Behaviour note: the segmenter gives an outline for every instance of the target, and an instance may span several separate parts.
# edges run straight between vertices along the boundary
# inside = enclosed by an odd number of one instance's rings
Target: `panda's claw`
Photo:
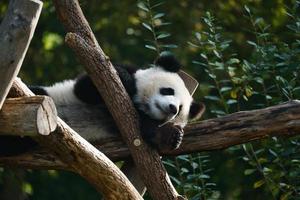
[[[181,128],[176,126],[173,127],[175,128],[171,139],[171,145],[170,145],[172,148],[172,150],[179,148],[180,145],[182,141],[183,137],[183,132]]]
[[[168,123],[162,127],[160,127],[156,133],[156,142],[155,140],[156,145],[160,151],[170,151],[178,148],[180,145],[182,141],[183,137],[183,132],[182,128],[171,123]]]

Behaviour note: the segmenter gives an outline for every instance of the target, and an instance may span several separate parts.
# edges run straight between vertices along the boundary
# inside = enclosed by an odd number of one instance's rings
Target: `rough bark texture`
[[[83,177],[93,185],[94,185],[97,190],[102,193],[105,199],[127,200],[142,199],[142,198],[125,176],[112,161],[109,160],[106,156],[85,140],[58,117],[57,124],[57,128],[55,132],[47,136],[38,136],[34,138],[37,142],[51,151],[54,155],[59,157],[63,162],[67,164],[69,170],[76,172]],[[34,94],[17,78],[14,83],[13,87],[17,87],[17,89],[13,89],[10,95],[13,96],[17,94],[20,95],[31,96]],[[14,95],[13,92],[17,92]]]
[[[139,127],[136,112],[127,93],[126,92],[113,66],[98,44],[84,16],[77,0],[54,0],[56,10],[61,21],[69,32],[76,33],[69,36],[69,41],[68,43],[73,49],[86,69],[104,100],[118,127],[124,139],[130,150],[133,159],[141,176],[143,181],[147,187],[152,198],[161,200],[176,199],[180,198],[172,184],[162,163],[159,154],[154,150],[149,148],[142,140],[139,133]],[[139,146],[134,146],[134,141],[139,141]],[[89,50],[93,51],[93,57],[88,52]]]
[[[137,172],[136,166],[132,160],[133,159],[127,159],[124,163],[121,168],[122,171],[135,187],[142,197],[145,194],[147,189],[145,185],[141,179],[141,178]]]
[[[0,78],[1,82],[0,87],[0,110],[14,79],[17,75],[21,66],[29,45],[34,33],[41,11],[43,3],[38,0],[10,0],[7,13],[1,24],[0,29],[0,46],[2,50],[0,52]]]
[[[50,97],[42,96],[35,96],[33,97],[9,98],[5,102],[0,113],[0,135],[11,135],[26,136],[45,135],[49,135],[53,131],[54,131],[57,125],[57,114],[55,106],[53,101]]]

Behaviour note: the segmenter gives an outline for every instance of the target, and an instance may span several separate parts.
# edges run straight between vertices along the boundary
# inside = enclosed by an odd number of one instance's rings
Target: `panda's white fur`
[[[137,70],[134,76],[136,82],[136,86],[137,92],[133,99],[136,104],[139,105],[139,109],[143,111],[153,119],[162,120],[166,121],[172,119],[172,122],[183,127],[185,126],[188,120],[188,115],[190,106],[193,99],[192,98],[183,81],[177,73],[168,72],[159,67],[152,67],[150,68]],[[54,102],[58,105],[66,105],[83,104],[74,94],[74,88],[75,80],[66,80],[48,87],[44,87],[47,93],[53,98]],[[160,95],[159,90],[163,87],[171,88],[175,91],[174,95]],[[178,112],[180,109],[180,113],[173,114],[168,112],[168,108],[170,104],[174,105]],[[160,109],[156,106],[159,105]],[[182,105],[181,109],[178,108]],[[145,106],[145,105],[147,105],[147,110]]]
[[[65,105],[82,104],[82,102],[75,96],[74,91],[75,80],[64,80],[66,81],[55,83],[54,85],[47,87],[42,87],[45,89],[48,94],[54,101],[56,105]]]
[[[173,122],[177,125],[184,127],[188,120],[188,116],[191,103],[193,99],[192,98],[183,81],[177,73],[168,72],[159,67],[152,67],[147,69],[137,71],[134,76],[136,80],[136,84],[137,92],[134,98],[134,102],[141,106],[138,108],[142,110],[147,114],[153,119],[164,120],[174,119]],[[171,88],[175,91],[173,95],[161,95],[159,91],[161,87],[166,88]],[[177,109],[177,113],[173,114],[168,112],[169,106],[170,104],[174,105]],[[148,105],[148,109],[145,108],[144,104]],[[157,108],[157,103],[160,108],[162,109]]]
[[[168,72],[159,67],[152,67],[147,69],[138,69],[134,75],[137,90],[133,100],[139,107],[139,109],[143,111],[153,119],[167,121],[171,119],[173,123],[182,127],[183,128],[186,124],[188,120],[189,111],[192,100],[193,100],[183,81],[177,73]],[[62,82],[56,83],[54,85],[43,88],[53,99],[58,109],[58,111],[62,118],[68,121],[72,121],[72,119],[66,119],[73,116],[66,116],[66,110],[70,110],[74,109],[79,110],[80,108],[81,117],[87,119],[91,117],[89,110],[93,109],[97,110],[97,117],[101,123],[96,125],[91,124],[89,131],[85,131],[82,136],[89,141],[96,141],[111,134],[110,131],[111,127],[110,127],[113,122],[105,112],[98,111],[99,108],[91,108],[91,106],[87,105],[78,99],[74,93],[75,80],[66,80]],[[174,90],[174,95],[160,95],[159,90],[163,87],[168,87]],[[169,113],[168,110],[169,103],[175,105],[177,110],[177,114]],[[157,108],[157,103],[163,109],[167,111],[165,112]],[[71,126],[76,130],[76,124]],[[145,105],[148,105],[147,110]]]

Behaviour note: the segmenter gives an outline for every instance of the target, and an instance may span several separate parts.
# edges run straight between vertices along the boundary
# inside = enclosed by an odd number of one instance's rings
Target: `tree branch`
[[[288,137],[300,134],[300,101],[291,101],[282,104],[258,110],[237,112],[223,117],[203,121],[195,123],[189,124],[185,130],[185,135],[183,138],[183,142],[179,149],[171,152],[161,152],[161,155],[177,155],[186,154],[194,152],[208,151],[222,149],[235,145],[241,144],[274,136]],[[9,164],[22,167],[36,168],[67,169],[58,162],[52,164],[51,160],[46,153],[43,154],[38,151],[16,157],[6,158],[0,158],[0,165],[5,165]],[[99,141],[95,141],[94,145],[114,161],[123,160],[130,156],[130,152],[124,143],[116,133]],[[95,109],[90,108],[91,112],[95,112]],[[34,155],[38,158],[37,160]]]
[[[9,3],[8,10],[5,17],[2,22],[0,28],[0,45],[3,50],[0,51],[0,78],[1,82],[0,87],[0,110],[14,79],[17,75],[19,71],[31,40],[33,36],[41,11],[43,3],[38,0],[11,0]]]

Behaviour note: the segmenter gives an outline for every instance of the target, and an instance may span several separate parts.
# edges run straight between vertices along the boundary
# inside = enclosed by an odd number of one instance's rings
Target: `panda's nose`
[[[170,113],[175,114],[177,113],[177,107],[173,104],[169,104],[169,109]]]

